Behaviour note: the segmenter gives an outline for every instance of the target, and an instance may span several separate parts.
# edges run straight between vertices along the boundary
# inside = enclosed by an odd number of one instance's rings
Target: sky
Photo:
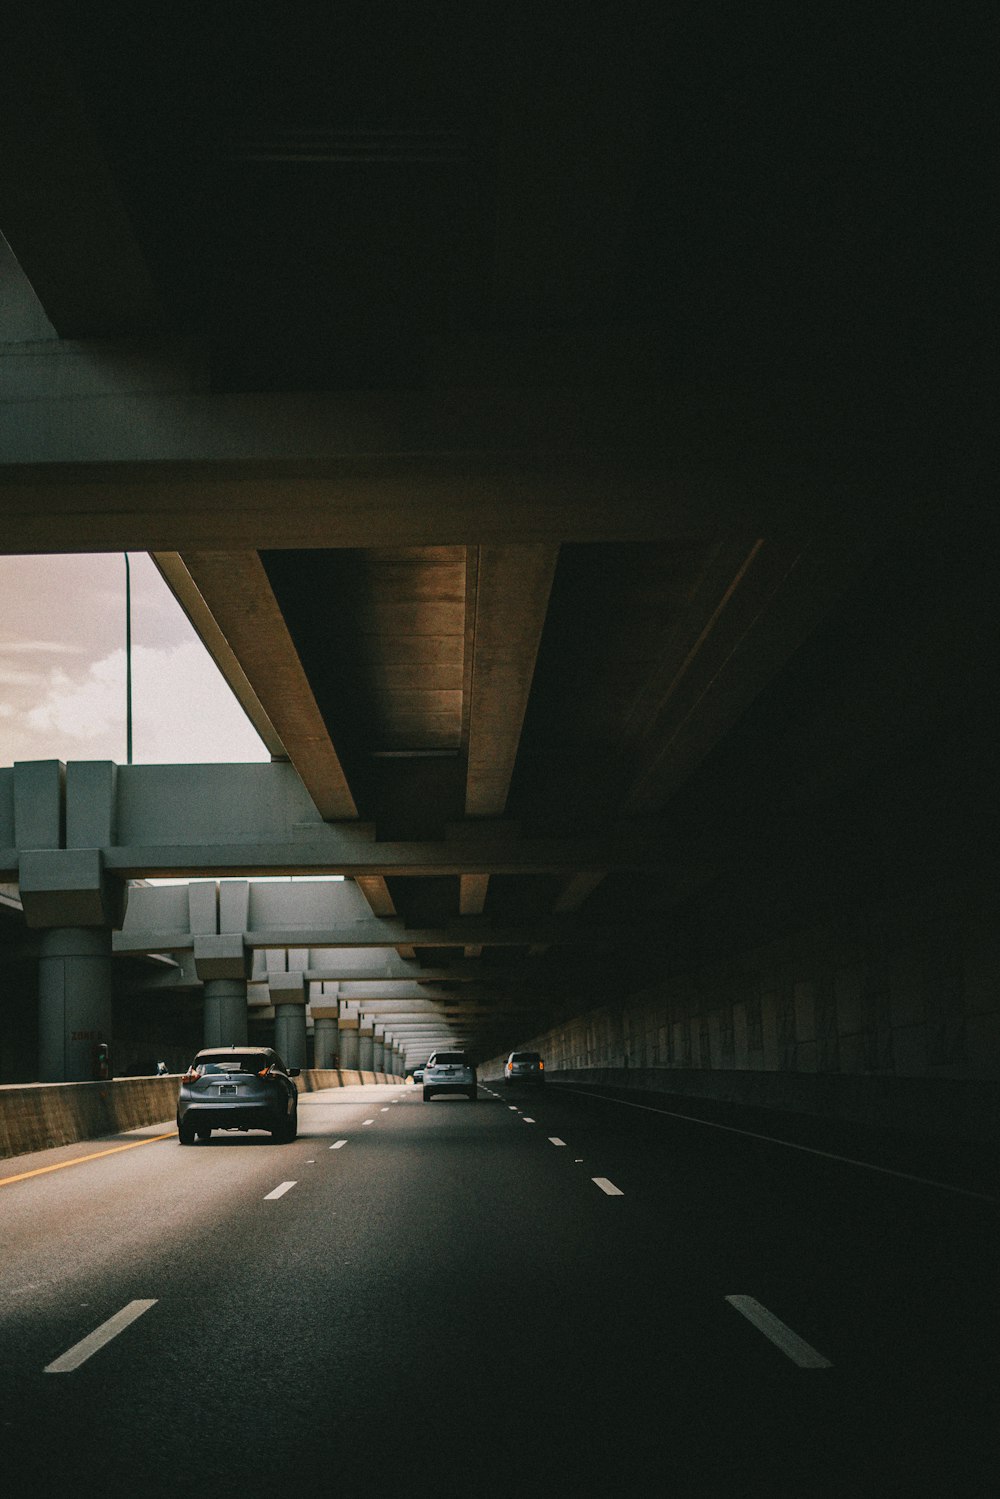
[[[125,562],[122,553],[0,557],[0,767],[31,759],[106,759],[126,763]],[[270,755],[146,553],[130,553],[132,620],[133,762],[146,764],[269,761]]]

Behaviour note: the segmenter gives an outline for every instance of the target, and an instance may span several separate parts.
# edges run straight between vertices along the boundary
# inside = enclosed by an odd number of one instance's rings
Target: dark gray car
[[[287,1143],[295,1139],[297,1132],[297,1089],[294,1081],[301,1069],[287,1067],[275,1050],[261,1047],[231,1046],[204,1049],[197,1054],[181,1081],[177,1110],[177,1129],[181,1145],[192,1145],[196,1137],[207,1141],[213,1129],[243,1130],[259,1129],[268,1130],[276,1141]]]

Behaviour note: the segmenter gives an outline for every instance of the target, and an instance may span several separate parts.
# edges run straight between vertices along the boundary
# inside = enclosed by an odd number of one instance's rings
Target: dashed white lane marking
[[[536,1121],[532,1118],[524,1116],[522,1122],[529,1124],[534,1124]]]
[[[384,1112],[388,1112],[389,1110],[388,1106],[382,1106],[381,1110],[379,1111]]]
[[[346,1139],[340,1139],[330,1145],[329,1150],[336,1150],[344,1147],[348,1143]]]
[[[314,1164],[316,1163],[315,1158],[311,1158],[313,1159],[309,1159],[304,1163],[309,1164]]]
[[[822,1355],[754,1298],[743,1295],[731,1295],[724,1298],[795,1363],[801,1368],[831,1368],[831,1362]]]
[[[43,1372],[54,1374],[71,1372],[77,1368],[139,1317],[156,1304],[156,1299],[132,1300],[125,1307],[47,1366]]]
[[[508,1107],[510,1111],[519,1112],[516,1107],[517,1106],[512,1105],[508,1105]]]
[[[368,1118],[363,1121],[363,1126],[371,1126],[374,1122],[374,1118]]]
[[[603,1177],[593,1177],[592,1180],[606,1195],[613,1196],[621,1196],[625,1194],[618,1188],[608,1179]]]
[[[287,1181],[282,1183],[272,1191],[266,1195],[264,1200],[275,1200],[282,1196],[298,1183],[295,1181]]]
[[[549,1137],[549,1142],[558,1147],[564,1147],[565,1143],[563,1140],[557,1137]]]

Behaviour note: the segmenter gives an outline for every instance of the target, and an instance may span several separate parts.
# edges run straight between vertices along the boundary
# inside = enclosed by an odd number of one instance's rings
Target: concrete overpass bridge
[[[112,40],[85,7],[48,27],[43,6],[14,22],[2,77],[6,135],[0,199],[7,339],[0,353],[0,543],[6,552],[148,550],[273,756],[269,766],[20,765],[0,771],[0,873],[24,906],[4,920],[24,1004],[40,1014],[36,1076],[80,1070],[52,996],[70,973],[106,1012],[110,966],[173,953],[207,1005],[206,1034],[228,1034],[257,1008],[299,1049],[306,999],[327,1039],[371,1018],[371,1044],[416,1057],[426,1010],[389,1011],[395,985],[418,985],[434,1012],[429,1036],[459,1038],[483,1061],[530,1041],[559,1069],[823,1109],[838,1095],[892,1116],[916,1086],[942,1128],[986,1128],[981,1099],[1000,1074],[1000,976],[994,930],[996,618],[980,309],[986,283],[977,213],[978,93],[969,83],[960,23],[933,50],[937,104],[919,89],[931,43],[913,27],[897,71],[923,100],[902,143],[884,124],[890,95],[881,63],[859,76],[855,38],[798,22],[748,75],[745,31],[651,4],[618,29],[572,12],[572,37],[526,5],[478,31],[445,26],[431,49],[404,25],[378,48],[347,11],[240,34],[211,6],[196,45],[184,21],[152,39],[138,18]],[[344,874],[331,896],[301,885],[282,916],[251,875]],[[191,888],[186,912],[133,882],[164,874],[220,882]]]

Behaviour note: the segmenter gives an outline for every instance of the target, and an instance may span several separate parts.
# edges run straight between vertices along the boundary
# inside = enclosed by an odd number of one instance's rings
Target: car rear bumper
[[[177,1111],[178,1126],[183,1122],[195,1128],[242,1129],[256,1128],[270,1131],[283,1125],[289,1116],[275,1109],[273,1105],[248,1103],[240,1101],[225,1105],[214,1100],[210,1103],[192,1103]]]

